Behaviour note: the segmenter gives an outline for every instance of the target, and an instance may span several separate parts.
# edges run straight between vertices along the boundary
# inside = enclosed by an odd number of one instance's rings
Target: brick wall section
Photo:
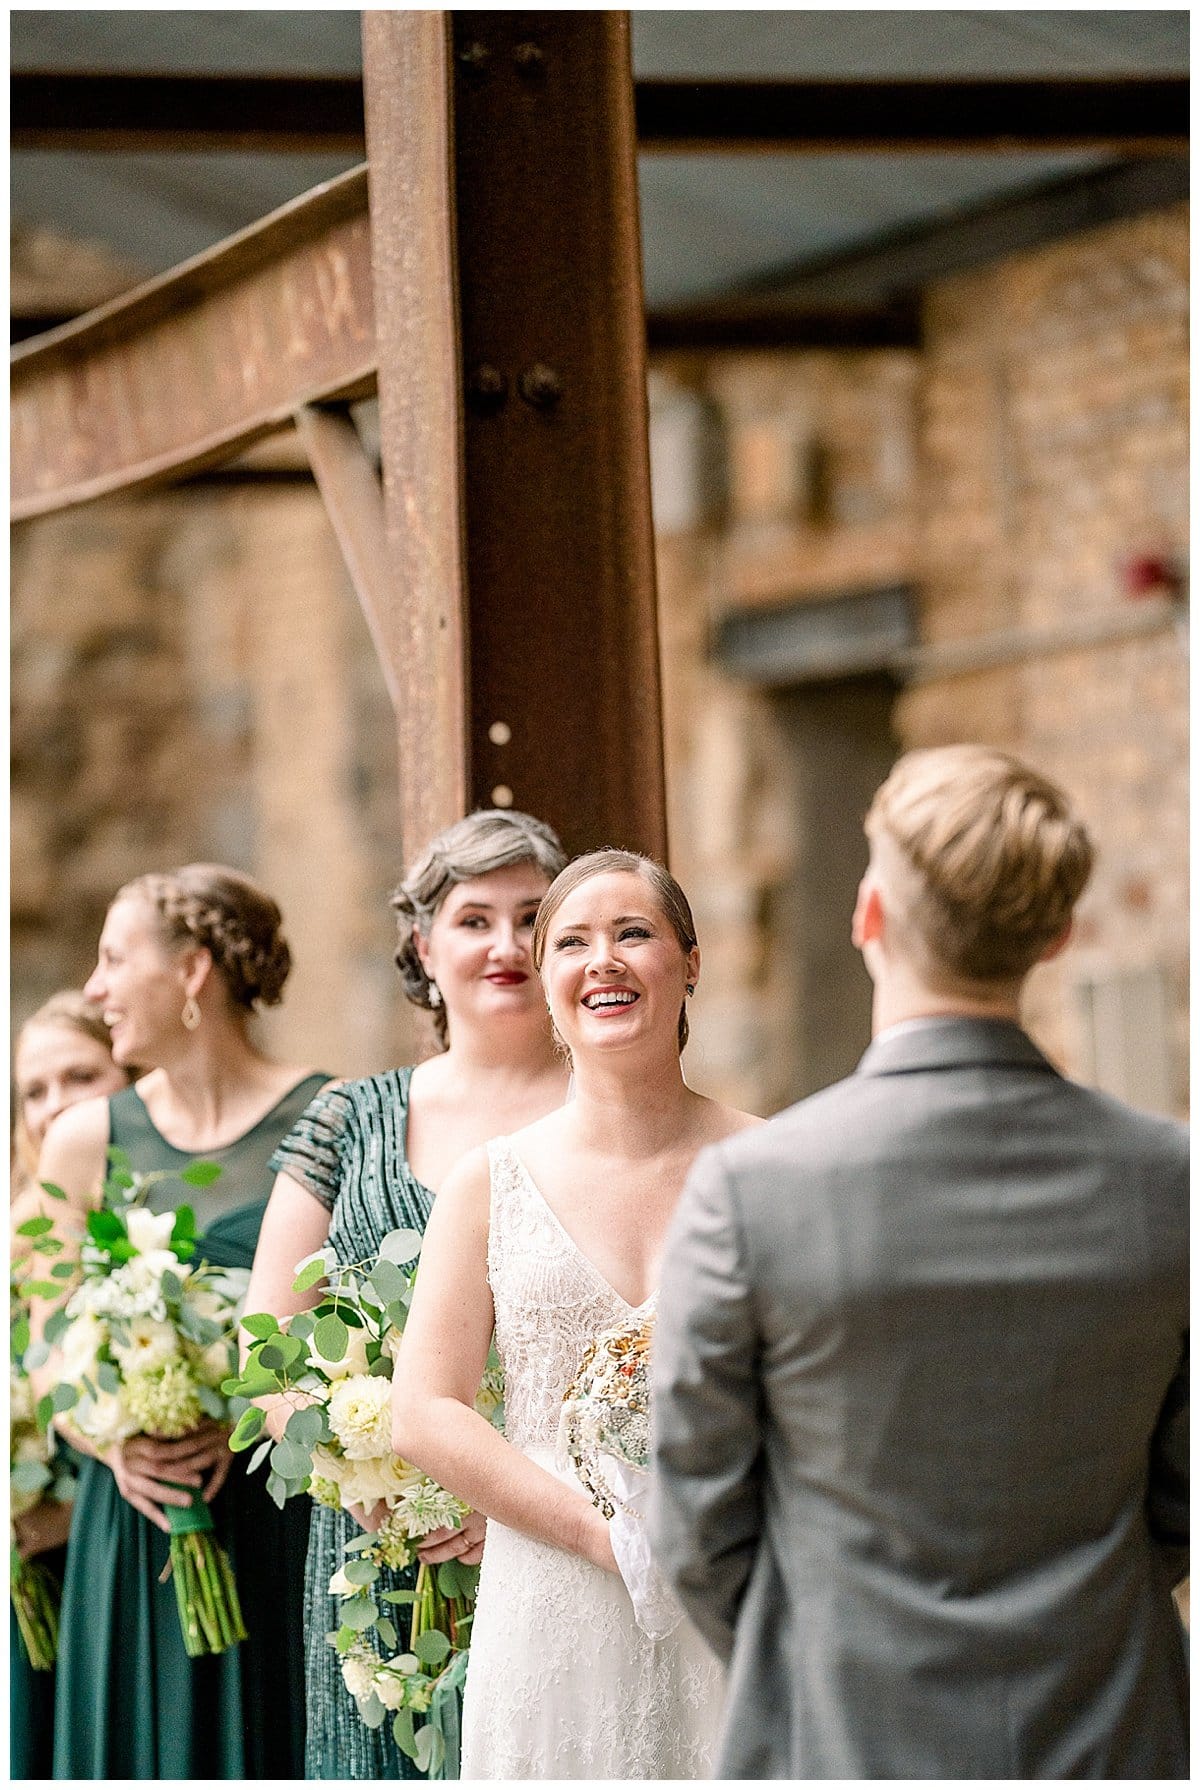
[[[1120,569],[1129,556],[1149,551],[1184,557],[1188,536],[1188,213],[1184,205],[1072,239],[937,287],[928,299],[918,447],[921,472],[920,572],[923,637],[934,642],[1006,626],[1050,628],[1077,617],[1127,614]],[[1185,643],[1171,628],[1146,639],[1032,658],[1012,668],[913,689],[900,705],[898,724],[906,745],[969,737],[991,740],[1026,755],[1073,793],[1094,832],[1099,853],[1098,873],[1080,909],[1077,944],[1059,962],[1038,972],[1031,990],[1030,1021],[1047,1046],[1069,1066],[1082,1054],[1069,988],[1076,979],[1158,964],[1167,977],[1173,1014],[1177,1108],[1186,1106],[1187,1016],[1187,671]]]
[[[140,872],[200,858],[229,862],[258,876],[281,903],[296,965],[283,1006],[265,1017],[262,1034],[278,1053],[344,1073],[365,1073],[407,1057],[414,1040],[391,962],[393,927],[386,896],[398,873],[394,728],[374,653],[315,489],[285,486],[256,491],[197,490],[99,504],[16,530],[13,557],[12,997],[16,1024],[57,987],[80,983],[91,968],[105,907],[117,887]]]

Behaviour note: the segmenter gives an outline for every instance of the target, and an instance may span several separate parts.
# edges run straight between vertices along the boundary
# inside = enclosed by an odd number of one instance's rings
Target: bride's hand
[[[487,1519],[478,1511],[469,1511],[460,1528],[441,1528],[430,1532],[422,1538],[417,1553],[422,1564],[439,1564],[455,1558],[467,1566],[477,1565],[482,1558]]]
[[[369,1506],[350,1504],[344,1506],[347,1512],[361,1529],[370,1533],[376,1532],[381,1526],[387,1514],[386,1501],[378,1500]]]

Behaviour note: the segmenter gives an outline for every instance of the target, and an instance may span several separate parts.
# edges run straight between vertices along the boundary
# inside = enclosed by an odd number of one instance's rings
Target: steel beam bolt
[[[543,363],[536,363],[520,375],[518,385],[521,397],[534,408],[544,410],[553,409],[561,399],[563,387],[560,376],[553,368]]]

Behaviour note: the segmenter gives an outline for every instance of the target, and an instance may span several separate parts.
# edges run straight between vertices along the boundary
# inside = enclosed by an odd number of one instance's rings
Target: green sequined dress
[[[412,1069],[404,1068],[324,1090],[315,1100],[276,1152],[272,1164],[305,1188],[331,1212],[329,1240],[338,1260],[350,1264],[376,1254],[384,1234],[399,1227],[424,1232],[434,1195],[413,1177],[407,1158],[408,1095]],[[361,1532],[350,1516],[317,1506],[312,1513],[305,1587],[306,1674],[308,1694],[307,1776],[314,1779],[400,1779],[423,1775],[393,1742],[389,1723],[372,1732],[364,1726],[342,1680],[338,1658],[325,1636],[338,1625],[339,1602],[328,1594],[329,1579],[342,1563],[344,1544]],[[413,1586],[415,1568],[395,1574],[384,1569],[381,1590]]]
[[[303,1566],[307,1545],[307,1499],[292,1500],[281,1513],[266,1495],[263,1474],[248,1477],[240,1455],[212,1508],[217,1531],[233,1562],[249,1639],[221,1656],[190,1659],[185,1652],[172,1585],[159,1583],[168,1555],[168,1537],[119,1496],[111,1470],[92,1458],[85,1459],[75,1501],[62,1606],[55,1715],[54,1778],[301,1778],[305,1727],[302,1637]],[[272,1181],[270,1154],[328,1078],[321,1074],[305,1077],[252,1129],[223,1149],[187,1154],[160,1136],[135,1088],[110,1098],[110,1142],[126,1151],[136,1171],[180,1170],[197,1154],[221,1164],[221,1178],[208,1189],[193,1189],[174,1179],[155,1184],[147,1202],[155,1212],[191,1204],[203,1239],[198,1254],[221,1266],[249,1268]]]

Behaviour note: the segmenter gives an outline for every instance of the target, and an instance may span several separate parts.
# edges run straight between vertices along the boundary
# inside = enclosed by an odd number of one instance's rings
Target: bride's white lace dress
[[[724,1689],[724,1672],[686,1617],[664,1640],[651,1640],[637,1625],[622,1580],[569,1553],[528,1538],[494,1521],[488,1526],[464,1697],[461,1775],[465,1779],[671,1779],[708,1777],[712,1774]],[[634,1313],[578,1248],[550,1209],[506,1138],[488,1145],[492,1176],[488,1271],[495,1304],[497,1345],[506,1370],[505,1416],[508,1441],[585,1496],[574,1476],[555,1467],[555,1449],[562,1399],[590,1339]]]

